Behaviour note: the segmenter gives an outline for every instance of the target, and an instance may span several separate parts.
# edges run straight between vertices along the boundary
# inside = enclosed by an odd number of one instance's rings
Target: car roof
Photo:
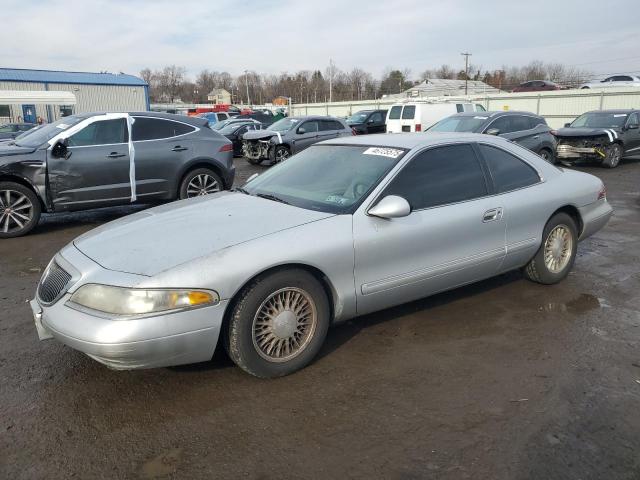
[[[363,135],[347,137],[341,137],[334,139],[319,142],[319,144],[328,145],[347,145],[401,148],[411,150],[419,148],[453,142],[474,142],[481,141],[500,145],[501,144],[510,143],[508,139],[491,135],[461,132],[426,132],[424,133],[413,133],[383,134]]]
[[[531,112],[523,111],[510,110],[508,111],[493,111],[463,112],[457,113],[451,116],[473,116],[492,117],[496,118],[500,116],[513,115],[522,115],[539,117],[541,116]]]
[[[638,111],[640,111],[636,109],[609,109],[605,110],[594,110],[586,112],[584,113],[596,113],[615,114],[629,114]]]
[[[159,112],[141,111],[139,112],[116,112],[119,113],[127,113],[132,116],[141,116],[173,120],[199,127],[208,125],[207,119],[202,117],[197,117]],[[87,118],[106,114],[108,112],[92,112],[90,113],[82,113],[72,115],[78,118]]]
[[[328,120],[326,119],[335,120],[340,120],[339,118],[331,116],[322,116],[316,115],[314,116],[300,116],[284,117],[294,120]]]

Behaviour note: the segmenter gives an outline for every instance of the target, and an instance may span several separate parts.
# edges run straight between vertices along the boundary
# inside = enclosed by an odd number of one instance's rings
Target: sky
[[[137,75],[145,67],[156,69],[172,64],[185,67],[192,78],[203,69],[227,71],[236,76],[246,69],[266,74],[318,69],[324,71],[331,57],[337,67],[345,71],[357,66],[379,77],[386,68],[409,69],[415,79],[426,69],[446,64],[462,69],[465,61],[460,52],[471,52],[471,64],[487,69],[526,64],[533,60],[562,63],[589,70],[597,76],[618,73],[640,73],[640,9],[637,1],[570,0],[502,1],[319,0],[19,0],[2,0],[2,11],[12,13],[0,30],[1,49],[0,67],[66,70],[123,72]]]

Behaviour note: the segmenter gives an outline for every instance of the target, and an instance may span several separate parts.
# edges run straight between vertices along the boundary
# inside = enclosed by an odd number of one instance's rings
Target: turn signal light
[[[219,150],[219,152],[225,152],[232,151],[233,149],[233,145],[230,143],[222,146]]]

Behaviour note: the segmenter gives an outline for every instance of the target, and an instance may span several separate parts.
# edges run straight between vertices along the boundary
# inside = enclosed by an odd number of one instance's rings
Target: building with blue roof
[[[6,105],[0,105],[0,124],[10,121],[35,122],[38,116],[48,122],[73,113],[82,113],[99,111],[110,112],[142,111],[149,110],[148,84],[139,77],[122,73],[108,73],[78,72],[5,68],[0,68],[0,91],[20,91],[20,98],[25,98],[25,91],[34,92],[33,98],[39,97],[35,93],[44,91],[55,92],[71,92],[75,97],[75,105],[65,105],[37,103],[13,103]]]

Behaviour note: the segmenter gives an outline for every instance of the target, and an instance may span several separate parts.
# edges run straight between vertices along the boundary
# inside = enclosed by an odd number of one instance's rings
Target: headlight
[[[217,304],[220,299],[216,292],[204,290],[133,289],[97,284],[87,284],[80,287],[72,296],[69,301],[80,306],[106,313],[118,315],[138,315]]]

